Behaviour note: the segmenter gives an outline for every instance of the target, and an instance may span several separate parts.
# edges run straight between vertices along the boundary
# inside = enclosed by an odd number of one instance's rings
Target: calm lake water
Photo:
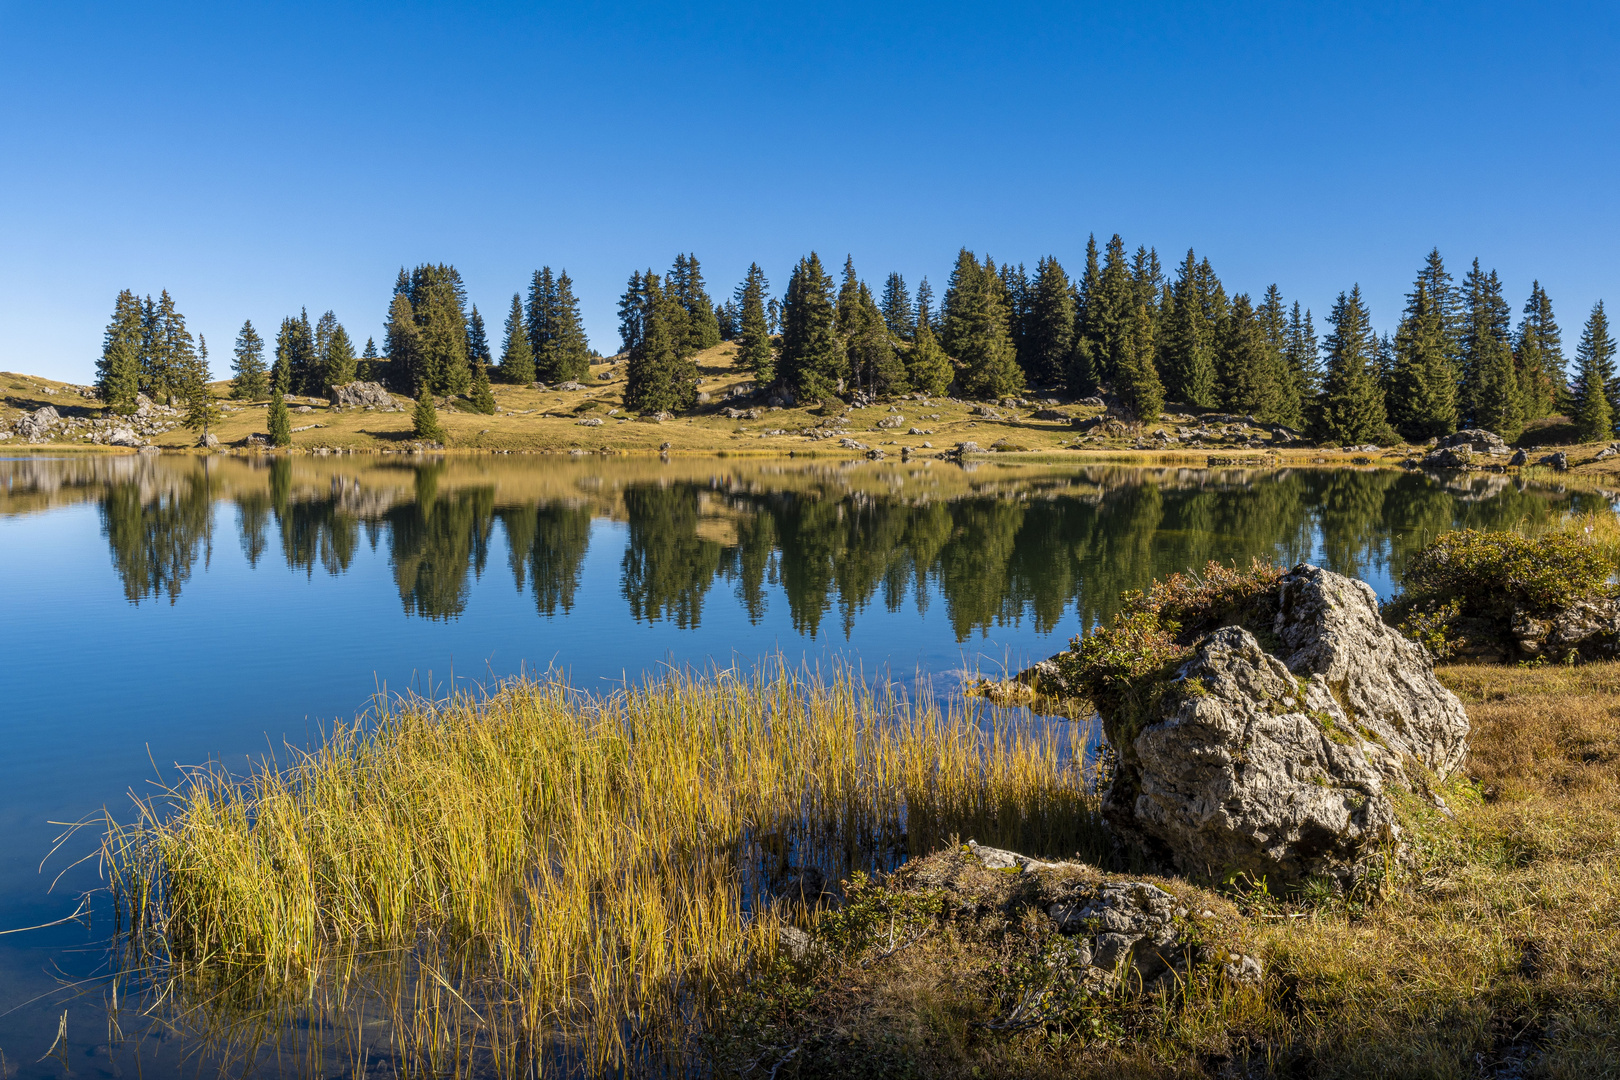
[[[66,917],[98,883],[88,829],[43,864],[62,823],[129,806],[129,792],[175,776],[174,764],[240,763],[318,739],[323,722],[356,715],[378,691],[435,693],[555,667],[586,689],[637,680],[666,666],[749,666],[772,656],[825,667],[839,662],[950,693],[966,671],[1016,669],[1056,651],[1085,626],[1110,614],[1121,591],[1210,560],[1308,560],[1367,579],[1386,597],[1408,554],[1446,528],[1535,526],[1568,512],[1609,508],[1610,498],[1477,476],[1449,483],[1391,471],[1277,471],[775,461],[554,459],[137,458],[0,459],[0,932]],[[162,1030],[112,1051],[104,999],[109,927],[103,904],[90,921],[0,936],[0,1077],[162,1073],[182,1063],[208,1074],[206,1059]],[[66,1041],[40,1060],[65,1024]]]

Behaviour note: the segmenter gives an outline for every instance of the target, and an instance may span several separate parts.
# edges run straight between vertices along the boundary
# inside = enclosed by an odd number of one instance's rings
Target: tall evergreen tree
[[[663,284],[650,269],[642,277],[643,310],[640,315],[641,334],[629,357],[624,401],[627,408],[644,414],[683,411],[695,405],[698,380],[696,366],[690,357],[686,335],[689,322],[677,296]]]
[[[379,377],[379,354],[374,339],[369,335],[357,369],[357,378],[363,381],[376,381]]]
[[[1193,250],[1189,249],[1171,289],[1171,302],[1160,346],[1160,365],[1163,369],[1166,393],[1173,400],[1185,402],[1197,408],[1215,408],[1220,402],[1215,355],[1216,327],[1210,324],[1201,290],[1202,280]]]
[[[1455,368],[1449,350],[1448,333],[1444,315],[1429,294],[1429,281],[1421,274],[1415,284],[1395,337],[1395,362],[1388,402],[1389,418],[1402,435],[1415,442],[1456,431],[1458,419]]]
[[[1165,282],[1157,249],[1139,246],[1132,258],[1130,273],[1134,303],[1145,308],[1157,330],[1157,318],[1161,289]]]
[[[1233,302],[1229,318],[1222,327],[1217,353],[1217,364],[1223,397],[1222,404],[1229,410],[1252,415],[1263,422],[1281,422],[1284,409],[1286,376],[1280,354],[1274,354],[1268,345],[1264,329],[1247,294],[1240,294]]]
[[[98,378],[97,382],[98,394],[107,407],[116,413],[127,414],[134,411],[140,386],[143,333],[143,314],[140,302],[131,290],[120,290],[115,302],[115,310],[105,332],[102,355],[97,364]]]
[[[1495,272],[1484,274],[1476,258],[1464,285],[1467,321],[1463,337],[1463,371],[1462,400],[1464,416],[1471,425],[1489,430],[1508,440],[1515,439],[1522,429],[1524,413],[1510,342],[1511,311],[1503,296],[1500,282]]]
[[[490,382],[487,363],[479,362],[475,368],[472,388],[469,398],[469,403],[475,412],[486,415],[494,415],[497,407]]]
[[[1110,365],[1114,373],[1114,393],[1121,403],[1140,423],[1152,423],[1160,417],[1164,401],[1163,388],[1154,363],[1153,318],[1146,304],[1138,304],[1114,341],[1114,353]]]
[[[799,398],[805,400],[827,399],[839,391],[848,375],[846,354],[839,346],[835,330],[836,316],[833,300],[831,277],[826,273],[817,253],[813,252],[797,264],[790,278],[782,307],[782,343],[778,363],[780,372]]]
[[[1007,314],[1009,336],[1013,344],[1015,358],[1027,375],[1027,369],[1025,362],[1031,303],[1031,287],[1030,280],[1023,264],[1014,267],[1009,263],[1003,265],[998,276],[999,297]]]
[[[644,284],[640,271],[636,271],[631,274],[626,290],[621,296],[618,307],[620,319],[621,353],[629,353],[640,340],[642,332],[640,321],[645,302]]]
[[[291,445],[291,432],[290,417],[281,384],[277,382],[274,387],[267,415],[268,433],[271,444],[277,447],[286,447]]]
[[[916,304],[919,314],[926,312],[927,316],[926,320],[937,337],[940,327],[939,314],[934,307],[934,293],[928,280],[925,275],[919,284],[916,296]]]
[[[579,380],[589,376],[590,348],[584,331],[578,303],[572,291],[572,281],[564,269],[556,279],[550,326],[550,354],[548,358],[553,378],[561,380]]]
[[[519,294],[514,293],[510,311],[505,324],[505,334],[499,372],[505,381],[520,385],[526,385],[535,381],[536,374],[533,355],[525,322],[522,300]]]
[[[547,382],[558,381],[552,356],[553,323],[557,305],[556,279],[550,267],[545,266],[532,274],[527,300],[526,327],[537,378]]]
[[[1583,330],[1576,352],[1577,374],[1572,390],[1574,399],[1574,418],[1581,442],[1594,442],[1609,439],[1614,434],[1616,413],[1609,390],[1616,380],[1616,341],[1611,337],[1602,300],[1595,304]]]
[[[313,343],[314,366],[318,369],[323,368],[328,354],[331,340],[338,325],[334,311],[328,310],[317,321],[314,328]],[[317,383],[323,387],[332,382],[323,369],[314,373],[312,384]],[[310,389],[309,393],[319,393],[319,389]]]
[[[737,337],[737,363],[753,374],[755,380],[762,385],[772,382],[776,375],[776,368],[763,300],[770,286],[757,262],[752,263],[743,282],[739,286],[736,293],[736,303],[740,313],[740,325]]]
[[[899,341],[910,341],[915,326],[915,310],[904,277],[899,272],[891,272],[886,279],[881,301],[881,308],[885,325],[892,337]]]
[[[398,291],[392,298],[385,330],[385,344],[387,359],[386,381],[399,393],[414,392],[421,380],[418,376],[422,370],[419,334],[407,291]],[[280,365],[280,350],[278,345],[278,369]]]
[[[311,396],[320,394],[324,388],[324,378],[320,368],[321,353],[306,308],[301,308],[301,313],[297,322],[293,366],[291,370],[293,384],[297,392]]]
[[[1561,332],[1556,321],[1549,296],[1536,280],[1520,323],[1515,357],[1521,390],[1524,396],[1527,421],[1540,419],[1565,409],[1569,403],[1569,390],[1564,376],[1565,358],[1562,351]]]
[[[681,351],[684,356],[712,347],[720,342],[720,335],[712,301],[707,292],[696,254],[678,255],[665,291],[671,292],[685,314],[686,339]]]
[[[141,389],[155,400],[172,404],[180,397],[186,367],[194,361],[194,344],[185,324],[184,316],[179,313],[173,300],[166,290],[162,290],[155,307],[150,300],[143,314],[144,328],[141,370]]]
[[[427,441],[442,443],[449,441],[439,419],[431,388],[425,380],[419,385],[415,406],[412,417],[413,433],[416,438]]]
[[[1353,445],[1367,442],[1379,436],[1387,425],[1383,396],[1375,375],[1377,343],[1360,290],[1357,284],[1349,294],[1340,293],[1330,316],[1331,331],[1325,342],[1327,361],[1322,398],[1316,421],[1316,437],[1327,444]]]
[[[1417,278],[1424,284],[1431,305],[1439,318],[1444,352],[1454,371],[1454,379],[1460,386],[1463,379],[1462,342],[1466,323],[1460,298],[1438,248],[1432,248]]]
[[[734,300],[729,299],[723,303],[715,305],[715,313],[719,326],[721,341],[733,341],[739,332],[740,324],[740,311]]]
[[[1040,387],[1054,387],[1064,384],[1067,364],[1072,351],[1075,316],[1075,299],[1067,275],[1055,257],[1044,257],[1038,263],[1035,275],[1028,287],[1028,310],[1023,346],[1019,359],[1028,381]]]
[[[1002,290],[990,259],[979,265],[972,253],[962,248],[945,292],[941,346],[963,366],[957,379],[963,393],[969,396],[992,399],[1023,390],[1023,373],[1018,367],[1008,325]]]
[[[857,311],[851,321],[846,339],[850,370],[854,383],[877,395],[891,395],[906,390],[908,383],[905,367],[895,352],[893,342],[877,302],[864,282],[858,286],[856,301]]]
[[[471,387],[472,371],[468,353],[468,336],[464,309],[465,291],[458,272],[447,264],[420,266],[413,272],[411,282],[411,304],[417,328],[418,381],[427,381],[429,392],[455,395],[465,394]]]
[[[468,351],[469,361],[475,368],[480,364],[488,365],[493,359],[487,337],[485,323],[475,303],[468,317]]]
[[[1279,388],[1277,402],[1270,417],[1272,421],[1295,428],[1303,427],[1304,420],[1304,405],[1303,388],[1288,359],[1289,337],[1288,319],[1283,299],[1276,284],[1271,284],[1267,289],[1261,305],[1255,311],[1261,329],[1263,346],[1267,353],[1266,361]]]
[[[271,368],[270,379],[273,391],[285,395],[292,392],[292,366],[297,335],[296,320],[285,316],[278,331],[275,358]]]
[[[1121,237],[1116,233],[1107,244],[1101,269],[1094,282],[1090,280],[1095,246],[1088,243],[1087,276],[1082,282],[1083,304],[1077,336],[1076,348],[1079,365],[1076,369],[1075,392],[1090,393],[1113,376],[1112,361],[1118,352],[1116,344],[1126,325],[1133,317],[1137,286],[1131,280],[1127,258]]]
[[[223,414],[209,386],[210,376],[207,345],[204,336],[199,333],[194,363],[187,370],[184,382],[183,393],[186,409],[184,424],[190,429],[200,431],[205,436],[209,434],[210,428],[218,424]]]
[[[955,374],[954,366],[934,335],[931,307],[932,293],[925,277],[919,287],[915,322],[912,334],[913,345],[906,358],[908,380],[914,389],[930,395],[939,395],[948,391]]]
[[[860,281],[853,265],[852,256],[847,255],[840,285],[835,303],[835,328],[840,335],[847,336],[855,324],[863,318],[863,312],[859,299]]]
[[[1301,306],[1297,301],[1292,305],[1287,328],[1284,358],[1291,377],[1297,387],[1301,405],[1301,422],[1307,430],[1316,428],[1323,381],[1319,348],[1310,310],[1301,311]]]
[[[1100,263],[1094,234],[1088,237],[1084,269],[1076,287],[1075,327],[1072,337],[1072,351],[1068,361],[1066,382],[1070,393],[1078,396],[1094,394],[1103,379],[1104,359],[1096,354],[1096,347],[1090,335],[1093,324],[1092,304],[1098,301],[1102,291]]]
[[[232,396],[240,400],[255,400],[265,397],[269,392],[269,381],[264,360],[264,342],[249,320],[245,320],[235,342],[233,367]]]
[[[358,365],[352,341],[341,323],[335,325],[326,344],[322,365],[327,383],[326,391],[355,381],[358,373]]]

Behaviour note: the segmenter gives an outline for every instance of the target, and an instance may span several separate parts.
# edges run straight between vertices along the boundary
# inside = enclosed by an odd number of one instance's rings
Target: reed
[[[874,689],[846,670],[826,679],[777,666],[753,673],[672,674],[604,696],[582,695],[560,679],[510,682],[486,697],[393,701],[370,721],[337,726],[320,746],[240,777],[218,768],[198,768],[126,826],[109,821],[102,848],[131,952],[178,999],[226,1001],[221,985],[252,986],[251,999],[338,1000],[357,969],[392,964],[393,992],[370,996],[387,1004],[396,1054],[431,1073],[473,1045],[505,1072],[557,1045],[592,1069],[616,1067],[650,1047],[677,1047],[702,1017],[702,1002],[775,954],[778,928],[807,914],[800,890],[811,867],[829,882],[967,837],[1032,852],[1101,858],[1106,846],[1078,724],[1030,722]]]

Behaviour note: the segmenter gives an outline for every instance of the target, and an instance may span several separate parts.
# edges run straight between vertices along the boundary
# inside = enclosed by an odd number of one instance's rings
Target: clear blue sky
[[[1210,257],[1232,293],[1276,284],[1322,316],[1336,292],[1360,281],[1379,327],[1389,330],[1423,254],[1437,244],[1458,278],[1475,255],[1501,272],[1516,310],[1537,277],[1552,293],[1569,351],[1594,299],[1620,300],[1616,44],[1620,7],[1481,3],[1338,5],[737,4],[672,5],[0,3],[0,368],[88,382],[117,289],[170,290],[225,375],[234,333],[247,316],[268,335],[284,314],[333,309],[359,342],[378,334],[397,268],[428,260],[455,263],[496,337],[510,297],[542,263],[573,275],[594,346],[616,349],[615,302],[632,267],[666,269],[677,251],[696,252],[717,298],[757,259],[779,293],[794,259],[813,248],[835,264],[848,252],[874,284],[892,269],[941,287],[958,246],[1029,264],[1048,253],[1077,270],[1089,231],[1155,246],[1169,265],[1190,245]]]

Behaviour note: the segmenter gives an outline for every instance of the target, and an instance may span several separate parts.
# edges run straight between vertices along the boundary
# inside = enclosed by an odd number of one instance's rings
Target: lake
[[[578,688],[607,689],[671,667],[749,667],[778,655],[794,665],[856,664],[864,674],[954,694],[966,674],[1014,671],[1063,647],[1068,638],[1115,610],[1120,592],[1211,560],[1312,561],[1368,580],[1385,597],[1408,555],[1446,528],[1533,528],[1566,513],[1610,508],[1608,494],[1525,484],[1497,474],[1441,480],[1392,470],[1245,470],[743,459],[216,457],[0,458],[0,667],[5,706],[0,712],[0,932],[67,917],[98,883],[89,828],[45,860],[64,823],[129,807],[129,792],[176,779],[175,765],[217,761],[232,767],[320,739],[323,724],[363,712],[376,694],[474,689],[522,672],[565,671]],[[0,936],[0,1078],[199,1067],[196,1048],[162,1030],[120,1046],[103,1006],[109,930],[105,902],[85,921]]]

